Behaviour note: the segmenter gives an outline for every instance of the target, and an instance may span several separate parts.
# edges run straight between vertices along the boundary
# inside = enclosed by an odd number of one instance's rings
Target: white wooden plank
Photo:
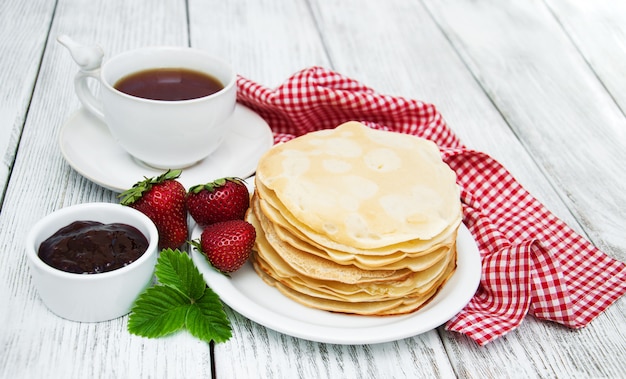
[[[596,200],[585,195],[587,184],[571,192],[562,179],[549,183],[541,173],[553,174],[568,165],[552,154],[575,161],[570,165],[589,169],[584,157],[545,148],[548,144],[539,140],[541,149],[521,148],[516,135],[531,145],[547,133],[552,142],[566,135],[570,149],[587,136],[584,129],[570,139],[569,134],[593,123],[592,116],[581,117],[580,103],[569,98],[569,90],[586,91],[580,98],[591,99],[591,110],[600,112],[599,120],[605,124],[618,114],[589,70],[584,69],[595,53],[594,73],[606,81],[613,66],[603,67],[599,53],[584,49],[577,28],[567,28],[580,17],[579,10],[551,0],[549,12],[538,0],[525,3],[426,1],[428,8],[411,1],[368,2],[345,0],[338,4],[308,2],[232,1],[207,4],[191,0],[191,44],[223,55],[235,63],[240,73],[268,85],[276,85],[294,71],[315,64],[330,66],[386,93],[403,95],[434,102],[467,144],[496,156],[535,194],[566,220],[576,224],[576,215],[586,230],[602,229],[601,237],[620,228],[567,209],[584,201],[585,206],[593,207]],[[152,2],[60,0],[54,23],[0,218],[0,245],[5,248],[0,260],[0,377],[210,377],[210,348],[184,333],[160,340],[150,340],[128,335],[125,318],[102,324],[80,324],[64,321],[49,313],[37,298],[21,253],[25,234],[32,222],[60,206],[89,201],[117,201],[114,195],[74,173],[61,158],[56,142],[59,128],[69,113],[78,106],[70,81],[76,69],[65,51],[53,41],[55,34],[68,33],[84,42],[97,41],[110,53],[148,44],[187,44],[185,1],[179,0]],[[441,330],[394,343],[366,346],[343,346],[313,343],[278,334],[229,311],[234,324],[234,339],[216,347],[217,377],[594,377],[620,377],[626,370],[625,324],[626,300],[622,299],[589,327],[577,332],[530,318],[516,331],[482,349],[464,337]],[[545,75],[541,70],[556,71],[547,60],[535,59],[536,51],[549,48],[566,63],[561,66],[577,75]],[[621,123],[598,128],[602,139],[620,139]],[[534,111],[554,118],[546,124],[524,113]],[[31,6],[14,1],[12,16]],[[545,125],[555,126],[576,124],[572,129],[545,130]],[[606,176],[614,166],[597,165],[596,170]],[[550,13],[572,34],[566,37]],[[527,150],[538,159],[538,166],[526,154]],[[604,35],[600,27],[589,35]],[[618,210],[624,197],[615,197]],[[619,221],[614,212],[607,222]],[[593,17],[583,19],[592,26],[595,22]],[[624,245],[617,245],[617,254],[621,254]],[[29,14],[41,22],[41,14]],[[551,190],[552,183],[564,194]],[[2,18],[8,2],[2,3]]]
[[[216,346],[216,371],[218,377],[265,377],[269,378],[304,377],[336,378],[341,377],[431,377],[442,373],[451,376],[452,372],[439,338],[435,332],[411,340],[373,346],[336,346],[305,341],[285,336],[251,322],[232,312],[236,319],[233,341]],[[200,1],[191,1],[190,6],[190,33],[192,46],[202,48],[224,56],[233,62],[242,75],[270,87],[278,85],[296,71],[315,65],[331,67],[314,21],[306,2],[233,1],[210,4]],[[341,13],[347,19],[354,19],[354,13]],[[226,38],[223,30],[237,31]]]
[[[0,4],[0,81],[0,136],[0,204],[2,200],[4,189],[8,180],[22,129],[37,76],[39,67],[54,9],[55,2],[50,0],[39,0],[24,2],[15,2],[5,1]]]
[[[611,255],[626,260],[626,236],[622,232],[626,211],[621,205],[626,201],[622,183],[626,168],[622,163],[626,158],[626,119],[547,7],[541,1],[511,2],[478,1],[469,3],[455,0],[427,1],[428,8],[462,56],[466,63],[513,130],[549,178],[593,242]]]
[[[625,121],[621,113],[548,10],[539,2],[497,2],[427,1],[428,8],[507,122],[550,179],[592,240],[611,255],[624,259],[622,228],[624,193],[620,191],[624,168],[620,167],[624,154],[623,130]],[[626,302],[623,298],[582,332],[556,328],[530,319],[515,333],[488,346],[480,353],[470,349],[451,349],[458,354],[457,362],[475,362],[478,356],[515,356],[517,360],[528,360],[509,372],[533,367],[537,370],[532,376],[554,376],[611,377],[620,376],[626,369],[623,331],[612,326],[626,323],[624,312]],[[534,344],[552,347],[538,350],[528,347]],[[609,349],[615,351],[614,355],[601,353]],[[523,349],[510,349],[518,343]],[[493,370],[503,370],[495,365],[491,365]],[[449,341],[455,346],[458,341]]]
[[[327,35],[327,48],[338,71],[354,78],[382,93],[422,100],[435,104],[447,123],[468,147],[488,153],[506,166],[522,184],[553,211],[580,231],[574,218],[545,178],[538,171],[537,167],[499,112],[493,105],[446,37],[432,20],[427,9],[418,3],[397,0],[377,3],[362,9],[359,1],[347,1],[331,6],[321,0],[314,8],[317,12],[318,22]],[[359,18],[349,18],[345,15],[354,14],[358,10]],[[330,37],[341,33],[344,38],[334,39]]]
[[[626,112],[626,52],[626,2],[621,1],[601,0],[590,2],[582,0],[546,0],[545,2],[598,77],[618,104],[623,113]]]
[[[344,345],[317,343],[288,336],[263,327],[247,319],[233,311],[229,311],[233,325],[233,340],[217,345],[215,354],[216,364],[216,376],[228,378],[240,377],[269,378],[392,378],[453,377],[454,373],[449,365],[447,355],[436,332],[432,331],[415,338],[386,343],[367,345]]]
[[[116,194],[95,185],[74,172],[62,158],[57,141],[60,126],[79,104],[73,92],[72,80],[77,68],[65,49],[54,40],[58,34],[67,34],[84,43],[98,42],[110,54],[136,47],[153,44],[188,45],[185,2],[180,0],[152,1],[85,1],[60,0],[57,6],[53,25],[13,171],[12,179],[7,190],[0,220],[0,244],[8,253],[0,255],[0,321],[3,326],[0,335],[0,376],[8,378],[79,378],[92,377],[101,378],[136,377],[164,378],[183,377],[211,377],[210,346],[184,333],[168,338],[151,340],[132,336],[126,330],[127,317],[103,323],[87,324],[65,321],[50,313],[38,298],[31,283],[23,252],[25,236],[31,224],[51,211],[67,205],[92,201],[117,202]],[[24,2],[12,1],[14,7]]]
[[[190,40],[193,47],[206,50],[232,63],[239,74],[270,87],[277,86],[295,72],[307,67],[317,65],[328,66],[329,62],[314,21],[311,15],[306,1],[245,0],[210,2],[199,0],[189,0]]]
[[[510,73],[512,59],[517,70],[536,70],[533,55],[517,60],[498,55],[502,51],[514,57],[524,52],[526,45],[518,42],[514,35],[505,35],[496,47],[486,42],[502,31],[484,30],[481,25],[489,22],[495,11],[497,20],[503,18],[495,10],[506,6],[476,2],[452,2],[436,16],[447,21],[442,34],[429,18],[430,11],[419,4],[396,1],[374,4],[363,8],[358,1],[344,1],[331,6],[325,2],[318,2],[313,6],[320,27],[328,36],[342,34],[342,39],[325,38],[328,50],[336,69],[387,93],[398,94],[435,103],[450,125],[469,146],[487,152],[499,160],[536,196],[576,229],[578,221],[570,212],[562,197],[543,176],[543,172],[551,173],[549,168],[537,167],[535,160],[541,161],[541,154],[558,156],[566,153],[533,150],[531,156],[508,126],[510,110],[501,111],[484,92],[485,81],[498,89],[508,86],[525,86],[525,77],[516,79]],[[529,319],[517,331],[481,349],[465,337],[441,331],[458,377],[530,377],[563,376],[573,372],[589,376],[604,376],[624,369],[621,359],[590,357],[590,351],[602,350],[606,343],[623,352],[623,334],[605,335],[604,331],[615,323],[623,323],[623,299],[607,313],[582,332],[575,332]],[[532,24],[534,28],[549,28],[545,38],[559,31],[558,25],[550,18],[529,21],[524,17],[527,13],[506,9],[498,12],[510,15],[509,19],[499,21],[505,24]],[[538,96],[526,102],[515,101],[514,96],[525,97],[523,89],[511,95],[518,113],[535,112],[549,114],[555,105]],[[503,65],[502,72],[485,71],[482,62],[473,62],[474,56],[465,54],[466,44],[485,56],[491,52],[494,63]],[[524,129],[541,137],[541,123],[525,122]],[[528,12],[541,11],[541,3],[528,6]],[[610,107],[610,102],[605,99],[595,101],[600,107]],[[573,59],[581,60],[575,50],[568,52]],[[359,18],[345,17],[359,9]],[[554,347],[546,350],[537,349],[537,344]],[[590,88],[597,88],[597,83],[589,79]],[[553,84],[551,78],[542,77],[545,83]],[[571,104],[561,104],[563,110]]]

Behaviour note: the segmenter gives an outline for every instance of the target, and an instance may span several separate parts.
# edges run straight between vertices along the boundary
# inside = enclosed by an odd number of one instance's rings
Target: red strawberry
[[[250,204],[250,196],[247,188],[241,179],[237,178],[222,178],[206,184],[193,186],[189,190],[186,201],[189,212],[193,219],[202,227],[215,223],[229,220],[238,219],[243,220],[246,212]]]
[[[196,241],[191,243],[197,248],[206,256],[208,260],[215,268],[224,273],[230,273],[235,271],[242,267],[250,255],[256,238],[256,232],[254,226],[243,220],[230,220],[209,225],[203,231],[200,238],[200,244]]]
[[[187,210],[185,201],[186,191],[183,185],[176,180],[180,175],[181,170],[169,170],[158,177],[148,178],[135,184],[132,188],[122,193],[119,197],[123,197],[120,204],[129,206],[140,211],[149,217],[155,224],[159,233],[159,249],[167,248],[176,249],[188,240]]]

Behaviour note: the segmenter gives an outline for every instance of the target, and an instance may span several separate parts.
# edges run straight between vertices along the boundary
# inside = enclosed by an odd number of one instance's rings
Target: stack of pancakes
[[[434,143],[414,136],[371,129],[357,122],[348,122],[334,129],[313,132],[273,147],[261,159],[257,168],[254,192],[247,218],[257,229],[255,249],[251,259],[256,272],[268,283],[293,300],[311,307],[337,312],[366,315],[393,315],[413,312],[428,302],[456,270],[456,237],[462,214],[455,173],[442,161],[439,150]]]

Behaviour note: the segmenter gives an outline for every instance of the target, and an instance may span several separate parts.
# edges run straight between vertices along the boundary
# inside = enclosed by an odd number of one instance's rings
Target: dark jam
[[[82,274],[96,274],[111,271],[125,266],[136,260],[146,251],[148,244],[146,237],[136,228],[126,224],[120,223],[105,224],[93,221],[77,221],[60,229],[40,245],[38,252],[39,257],[48,265],[66,272]]]

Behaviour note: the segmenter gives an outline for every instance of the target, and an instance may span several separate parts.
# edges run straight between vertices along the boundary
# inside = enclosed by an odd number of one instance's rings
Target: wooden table
[[[517,330],[481,348],[465,336],[439,329],[394,342],[363,346],[322,344],[294,338],[260,326],[229,309],[234,338],[214,348],[183,333],[153,341],[128,334],[126,317],[98,324],[73,323],[56,317],[41,303],[31,282],[24,254],[25,235],[35,221],[61,207],[84,202],[117,202],[117,194],[87,180],[68,165],[58,149],[59,129],[79,105],[71,82],[77,67],[55,38],[65,33],[84,43],[98,42],[109,56],[133,48],[155,44],[194,46],[232,61],[241,75],[273,88],[297,70],[316,65],[332,68],[383,93],[433,102],[466,145],[490,154],[504,164],[530,192],[607,254],[626,261],[626,115],[626,2],[611,0],[530,0],[526,1],[486,0],[356,0],[230,1],[174,0],[5,0],[0,5],[0,203],[0,378],[192,378],[203,377],[236,378],[342,378],[461,377],[465,378],[542,377],[614,378],[626,376],[626,298],[622,298],[584,329],[574,330],[528,317]]]

